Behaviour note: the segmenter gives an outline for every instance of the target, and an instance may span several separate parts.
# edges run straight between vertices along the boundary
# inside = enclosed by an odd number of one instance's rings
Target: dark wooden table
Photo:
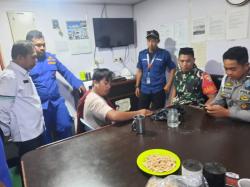
[[[214,161],[221,162],[230,171],[239,173],[241,177],[250,177],[250,124],[242,122],[225,119],[215,119],[208,116],[201,110],[189,107],[185,108],[184,122],[177,128],[168,128],[166,122],[157,122],[146,119],[146,135],[137,135],[131,131],[129,123],[121,125],[111,126],[105,127],[100,130],[76,136],[65,141],[59,142],[30,152],[23,156],[22,161],[22,169],[26,187],[81,187],[85,186],[92,187],[104,186],[111,187],[145,186],[146,183],[150,176],[146,175],[137,168],[136,161],[137,156],[144,150],[155,148],[162,148],[170,150],[179,155],[182,160],[190,158],[199,160],[202,162]]]

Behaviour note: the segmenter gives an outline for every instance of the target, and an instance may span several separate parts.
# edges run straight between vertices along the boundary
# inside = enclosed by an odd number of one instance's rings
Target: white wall
[[[65,21],[70,20],[77,20],[85,18],[87,15],[89,26],[89,34],[92,41],[92,51],[94,51],[94,38],[92,18],[101,16],[103,5],[97,5],[74,3],[47,3],[50,1],[22,2],[9,2],[6,0],[0,0],[0,32],[0,44],[6,66],[10,60],[10,52],[13,42],[6,12],[9,11],[29,11],[34,12],[35,16],[37,29],[41,30],[45,37],[47,44],[47,50],[53,53],[57,53],[58,58],[78,77],[80,71],[92,71],[94,67],[93,52],[89,54],[71,55],[70,52],[58,53],[56,52],[54,43],[55,37],[55,32],[52,28],[51,19],[58,19],[60,24],[63,29],[64,34],[66,34],[65,25]],[[146,31],[152,29],[156,28],[161,24],[173,23],[178,20],[188,19],[205,16],[208,16],[217,13],[225,12],[227,7],[229,7],[225,0],[148,0],[135,5],[134,7],[126,5],[107,5],[107,17],[134,17],[137,25],[137,43],[136,50],[134,46],[130,46],[130,54],[126,64],[132,72],[135,72],[137,60],[137,56],[140,50],[144,49],[146,46],[146,38],[145,40]],[[222,73],[222,61],[221,57],[224,51],[228,48],[235,45],[242,45],[250,49],[250,38],[246,39],[231,41],[224,40],[218,41],[207,41],[207,61],[213,62],[207,70],[211,73]],[[97,50],[96,55],[99,60],[101,59],[104,63],[99,65],[101,67],[105,67],[114,71],[118,74],[120,73],[122,68],[121,64],[113,63],[112,54],[110,50]],[[69,91],[64,91],[70,89],[67,84],[63,84],[63,93],[68,101],[72,104],[72,98]],[[124,56],[125,48],[114,49],[114,56]],[[160,45],[164,46],[164,39],[162,39]],[[220,64],[215,67],[218,62]]]
[[[9,2],[4,0],[0,2],[0,44],[3,55],[5,66],[8,65],[11,59],[10,53],[13,42],[6,12],[9,11],[30,11],[34,13],[37,29],[42,31],[45,37],[48,52],[56,53],[59,60],[79,78],[79,71],[91,71],[96,67],[94,64],[94,51],[95,45],[92,18],[101,16],[103,5],[72,3],[49,3],[49,1],[32,2],[28,1]],[[71,55],[70,51],[61,53],[57,53],[55,47],[55,37],[57,36],[52,28],[51,19],[58,19],[64,33],[65,38],[66,36],[66,28],[65,21],[69,20],[80,20],[85,18],[87,16],[89,26],[89,34],[92,42],[92,53],[88,54]],[[111,50],[96,50],[96,57],[104,63],[99,65],[102,67],[109,68],[117,74],[119,75],[123,66],[121,64],[113,62],[113,58]],[[132,6],[126,5],[106,5],[107,17],[111,18],[114,17],[133,17],[133,10]],[[75,114],[74,101],[70,91],[72,91],[69,85],[58,75],[60,82],[60,91],[65,98],[70,111],[73,116]],[[126,63],[130,70],[134,70],[136,65],[134,60],[135,54],[135,47],[130,45],[129,56]],[[125,48],[122,47],[113,49],[113,54],[117,57],[123,57],[125,53]]]
[[[224,0],[165,0],[148,0],[134,6],[134,18],[137,23],[137,38],[138,42],[137,53],[142,49],[146,47],[146,41],[145,39],[146,31],[156,28],[161,24],[173,23],[179,20],[188,20],[190,25],[191,18],[198,18],[215,14],[225,13],[227,8],[231,6]],[[230,47],[237,45],[241,45],[247,47],[250,51],[250,41],[249,34],[247,39],[233,40],[207,41],[207,62],[209,62],[209,66],[205,68],[201,67],[210,73],[219,74],[223,74],[222,58],[222,54]],[[160,46],[164,46],[164,39],[161,39]],[[250,11],[250,6],[246,5],[249,9]]]
[[[49,1],[21,2],[16,2],[0,1],[0,21],[1,25],[0,28],[1,32],[0,37],[0,45],[2,49],[5,64],[7,65],[10,60],[10,52],[13,42],[6,12],[14,10],[15,11],[30,11],[34,13],[36,21],[36,25],[37,29],[41,30],[44,34],[47,46],[47,50],[53,53],[56,53],[58,58],[77,76],[79,76],[79,72],[84,70],[87,71],[92,71],[94,67],[94,62],[93,55],[95,43],[94,42],[94,37],[92,19],[94,17],[100,17],[102,11],[103,5],[97,5],[74,3],[49,3]],[[88,54],[72,55],[69,52],[57,53],[55,47],[55,43],[54,43],[56,35],[52,27],[51,19],[58,19],[61,27],[63,28],[64,35],[66,35],[65,21],[70,20],[80,20],[85,18],[86,15],[88,20],[89,26],[89,34],[91,38],[92,42],[92,53]],[[107,17],[133,17],[133,11],[132,6],[122,5],[107,5]],[[113,63],[112,54],[110,50],[102,50],[100,53],[97,49],[97,57],[101,57],[101,59],[104,63],[99,66],[102,67],[106,67],[118,73],[122,67],[121,64]],[[130,46],[130,56],[127,63],[130,68],[134,67],[133,62],[134,59],[131,59],[131,56],[134,56],[134,46]],[[115,56],[123,57],[125,52],[125,48],[113,49]]]

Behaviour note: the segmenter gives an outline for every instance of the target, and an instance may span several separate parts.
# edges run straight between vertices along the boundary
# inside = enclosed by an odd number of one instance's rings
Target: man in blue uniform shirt
[[[72,136],[72,119],[65,104],[64,98],[60,95],[56,78],[56,72],[58,71],[68,82],[74,89],[78,89],[83,92],[85,92],[85,88],[82,82],[73,75],[56,57],[56,56],[46,51],[45,42],[42,32],[36,30],[32,30],[26,34],[26,40],[32,41],[35,47],[38,59],[35,67],[31,70],[30,75],[36,87],[41,100],[42,104],[46,127],[45,140],[46,143],[50,143],[54,140],[58,140]]]
[[[165,104],[166,94],[170,91],[173,80],[174,75],[176,66],[174,62],[171,59],[169,52],[164,49],[158,48],[158,44],[160,40],[159,34],[156,30],[147,31],[147,41],[148,49],[143,50],[139,54],[137,67],[136,80],[136,89],[135,93],[138,98],[139,96],[139,108],[149,108],[150,106],[154,110],[164,107]],[[166,70],[170,71],[169,72],[168,81],[166,81]]]

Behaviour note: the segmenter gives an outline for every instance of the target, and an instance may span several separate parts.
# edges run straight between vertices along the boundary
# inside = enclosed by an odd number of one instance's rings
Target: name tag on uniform
[[[48,61],[48,64],[56,64],[56,62],[54,61]]]
[[[223,87],[222,91],[221,96],[227,98],[231,98],[231,96],[233,92],[233,87]]]
[[[23,80],[23,83],[29,83],[29,80]]]
[[[240,92],[240,94],[249,95],[250,97],[250,91],[243,89],[241,89]]]

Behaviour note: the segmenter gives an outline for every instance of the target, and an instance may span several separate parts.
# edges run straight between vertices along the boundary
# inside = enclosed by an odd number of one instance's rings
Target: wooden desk
[[[121,99],[129,98],[130,100],[131,107],[130,110],[132,111],[137,110],[138,100],[138,99],[135,95],[135,80],[133,79],[129,80],[126,80],[117,82],[113,82],[111,88],[110,92],[108,96],[108,97],[115,106],[115,102]]]
[[[168,149],[179,155],[182,160],[190,158],[199,160],[202,162],[214,161],[221,162],[230,171],[239,173],[241,177],[250,177],[250,162],[249,164],[250,152],[249,146],[250,138],[250,124],[237,121],[222,119],[215,119],[208,116],[201,110],[188,107],[185,109],[184,122],[176,129],[168,128],[166,122],[157,122],[146,119],[146,135],[137,135],[131,131],[129,123],[122,125],[108,126],[96,131],[76,136],[64,141],[52,144],[48,146],[29,152],[22,157],[22,170],[24,174],[26,187],[93,187],[105,186],[112,187],[143,187],[146,183],[149,177],[138,169],[136,163],[137,156],[144,150],[155,148],[161,148]]]

